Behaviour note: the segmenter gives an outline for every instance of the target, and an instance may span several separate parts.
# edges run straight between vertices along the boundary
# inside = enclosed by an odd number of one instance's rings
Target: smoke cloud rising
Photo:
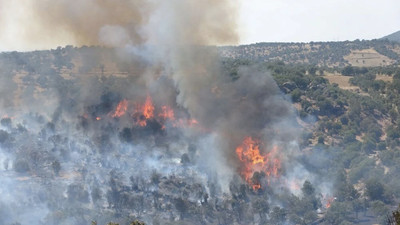
[[[5,116],[2,124],[7,137],[3,140],[1,160],[5,162],[2,172],[7,171],[9,162],[17,173],[9,175],[14,179],[1,179],[8,184],[0,189],[0,193],[19,185],[22,178],[36,184],[34,190],[21,190],[22,195],[42,196],[38,199],[30,199],[29,204],[32,208],[41,208],[31,223],[38,224],[44,221],[61,221],[65,224],[87,224],[91,216],[99,216],[92,211],[100,211],[106,207],[118,210],[121,205],[127,204],[135,208],[135,216],[140,217],[144,208],[151,208],[151,204],[143,200],[143,193],[162,193],[164,200],[178,198],[178,194],[160,185],[155,188],[153,183],[169,185],[165,177],[175,180],[185,177],[188,187],[197,187],[196,182],[202,184],[205,190],[199,187],[200,198],[191,192],[186,198],[197,204],[208,193],[215,199],[231,191],[230,183],[245,180],[242,163],[236,149],[246,138],[251,137],[263,143],[261,153],[274,159],[273,168],[258,168],[258,172],[269,169],[274,173],[281,172],[298,150],[296,141],[298,132],[295,120],[295,113],[290,104],[284,97],[270,74],[257,67],[241,67],[238,71],[238,79],[234,80],[223,71],[217,49],[211,45],[232,44],[239,42],[236,30],[237,2],[232,0],[175,0],[167,1],[145,0],[87,0],[83,1],[46,0],[42,1],[22,1],[24,30],[17,39],[26,40],[35,47],[49,39],[65,39],[75,45],[97,45],[116,48],[83,48],[78,50],[71,47],[51,51],[52,57],[42,54],[39,61],[34,54],[26,53],[20,61],[11,53],[6,57],[17,62],[15,67],[1,73],[8,74],[18,71],[20,77],[8,81],[17,87],[13,90],[9,90],[14,86],[2,84],[0,93],[7,93],[17,100],[11,103],[1,98]],[[18,219],[25,222],[31,214],[22,212],[23,218],[12,215],[3,218],[4,223],[11,223]],[[83,215],[77,212],[71,215],[61,213],[83,205],[90,211]],[[129,197],[122,195],[127,188],[120,182],[131,183],[130,190],[140,193]],[[4,204],[19,200],[20,196],[13,195],[0,199]],[[117,66],[121,74],[107,75],[107,69]],[[50,180],[48,185],[35,180],[37,176]],[[14,3],[0,0],[2,6],[15,7]],[[7,14],[0,17],[0,24],[8,23]],[[23,85],[30,82],[40,84],[40,88]],[[28,172],[31,176],[21,178],[19,174]],[[105,215],[102,222],[114,217]],[[276,163],[274,158],[280,158],[282,162]],[[51,185],[51,191],[43,193]],[[151,222],[151,217],[142,218]],[[188,170],[187,162],[192,163]],[[158,197],[154,197],[156,206]]]
[[[236,33],[237,1],[231,0],[214,1],[210,0],[204,1],[186,1],[176,0],[167,2],[152,0],[86,0],[78,2],[73,2],[65,0],[50,1],[52,0],[38,1],[22,0],[17,3],[4,0],[0,0],[0,24],[4,27],[9,28],[9,34],[2,33],[0,38],[7,41],[13,46],[12,40],[17,40],[29,49],[45,46],[46,42],[72,44],[77,46],[86,45],[124,46],[131,44],[139,44],[151,40],[159,44],[215,44],[238,43],[238,34]]]

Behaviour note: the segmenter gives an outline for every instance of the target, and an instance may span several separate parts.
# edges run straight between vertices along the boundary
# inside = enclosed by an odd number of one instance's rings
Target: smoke
[[[30,174],[29,182],[37,184],[32,175],[51,180],[36,189],[54,188],[41,199],[32,199],[29,204],[46,203],[50,213],[45,209],[39,212],[37,221],[56,221],[59,216],[67,224],[83,224],[90,220],[85,212],[76,210],[74,215],[66,215],[59,212],[79,207],[87,209],[102,209],[106,207],[117,211],[126,206],[134,206],[135,215],[139,217],[144,208],[153,208],[149,202],[142,203],[144,193],[161,193],[166,196],[163,202],[186,195],[175,191],[182,186],[192,187],[201,182],[207,191],[199,189],[199,194],[190,192],[190,200],[204,202],[204,192],[208,192],[214,199],[229,192],[231,183],[242,168],[235,150],[247,136],[262,140],[263,145],[262,154],[267,154],[277,147],[284,168],[289,167],[298,150],[297,139],[298,129],[293,108],[281,93],[271,75],[263,69],[255,66],[239,68],[237,80],[224,73],[216,45],[237,43],[237,2],[233,0],[175,0],[167,1],[145,0],[89,0],[74,2],[63,0],[47,0],[34,2],[25,0],[21,10],[26,14],[19,16],[25,21],[24,30],[18,38],[34,46],[40,46],[49,38],[63,40],[76,45],[96,45],[114,47],[115,51],[105,48],[58,49],[51,51],[53,57],[25,55],[29,60],[20,63],[16,70],[22,68],[24,75],[16,85],[24,92],[19,93],[15,111],[20,110],[15,121],[8,127],[7,134],[14,137],[1,142],[14,168],[19,173]],[[174,120],[160,118],[165,106],[172,108]],[[121,117],[112,117],[121,101],[125,102],[125,111]],[[1,84],[1,93],[16,95],[10,86]],[[288,170],[285,175],[289,180],[297,176],[297,171]],[[125,196],[127,190],[135,191],[135,196]],[[149,111],[142,110],[145,102],[150,104]],[[10,183],[5,186],[5,190],[19,184]],[[1,5],[16,6],[0,0]],[[0,24],[4,22],[7,16],[1,16]],[[167,210],[169,205],[156,206]],[[129,188],[122,183],[132,182]],[[29,191],[23,190],[23,194],[30,195]],[[12,171],[3,172],[15,176]],[[14,217],[4,222],[11,223]],[[1,199],[4,204],[10,200]],[[21,84],[29,83],[28,88]],[[113,216],[105,217],[104,222]]]
[[[16,90],[16,85],[12,78],[8,72],[9,71],[3,71],[3,69],[0,69],[0,106],[5,109],[13,106],[13,102]],[[2,67],[2,64],[0,64],[0,67]]]
[[[86,0],[78,2],[73,2],[66,0],[50,0],[38,1],[22,0],[17,3],[4,0],[0,0],[0,24],[8,30],[0,35],[0,40],[4,40],[5,44],[1,49],[6,48],[10,45],[19,49],[15,44],[15,40],[26,49],[35,49],[62,44],[85,45],[99,45],[114,46],[136,45],[150,40],[154,43],[187,44],[217,44],[236,43],[238,39],[236,31],[237,4],[236,0],[208,1],[188,1],[176,0],[167,2],[155,0]]]
[[[79,77],[80,89],[72,91],[69,82],[63,82],[64,86],[57,84],[48,94],[55,91],[59,97],[59,107],[48,99],[47,111],[59,110],[53,117],[64,111],[83,114],[89,112],[94,118],[111,111],[119,100],[133,96],[138,96],[143,99],[149,93],[153,95],[155,102],[182,107],[205,128],[212,131],[213,144],[207,147],[219,153],[210,155],[208,151],[198,153],[211,157],[220,163],[214,165],[214,171],[225,171],[221,177],[236,173],[238,165],[235,149],[246,136],[261,138],[267,145],[267,149],[278,143],[281,145],[296,138],[293,131],[286,132],[293,122],[287,122],[289,118],[294,118],[294,114],[289,103],[282,97],[278,87],[271,76],[257,68],[240,68],[238,73],[240,78],[234,82],[228,75],[223,77],[217,49],[206,46],[238,43],[237,24],[237,2],[232,0],[215,1],[211,0],[201,1],[190,1],[178,0],[168,1],[142,0],[89,0],[78,2],[63,0],[52,1],[47,0],[38,2],[26,1],[21,6],[26,22],[22,36],[24,40],[29,39],[33,45],[44,37],[55,39],[66,37],[76,45],[100,45],[120,48],[118,58],[129,58],[129,62],[135,69],[136,74],[130,74],[128,78],[131,82],[115,83],[111,85],[104,84],[95,77]],[[107,63],[111,58],[95,58],[97,52],[88,52],[81,56],[81,72],[89,72],[95,64]],[[24,101],[28,105],[30,93]],[[192,139],[191,135],[198,135],[189,133],[187,138]],[[278,135],[278,126],[286,128],[280,130]],[[288,123],[282,126],[282,120]],[[223,186],[228,187],[228,181]],[[2,1],[3,5],[10,4]],[[167,82],[172,81],[172,85]]]
[[[145,23],[151,7],[149,1],[137,0],[120,0],[116,1],[106,0],[88,0],[77,2],[72,2],[65,0],[60,0],[52,1],[48,0],[42,1],[35,1],[23,0],[16,5],[2,0],[0,4],[9,9],[10,12],[20,12],[16,15],[10,15],[6,13],[0,21],[8,23],[10,18],[18,19],[20,27],[16,28],[15,35],[19,35],[23,43],[27,43],[36,46],[40,46],[48,41],[82,45],[116,44],[121,45],[128,44],[132,42],[138,43],[143,38],[138,34],[140,26]],[[126,39],[119,37],[120,33],[115,34],[116,31],[125,33],[130,37]],[[99,39],[99,35],[105,36]],[[117,43],[108,41],[115,40]],[[18,10],[11,9],[18,7]]]
[[[207,156],[205,160],[199,163],[218,161],[208,167],[216,171],[223,189],[227,191],[229,184],[227,177],[232,177],[238,170],[237,156],[235,150],[245,137],[250,136],[261,138],[266,143],[268,152],[278,141],[282,149],[286,149],[285,143],[296,138],[296,132],[289,132],[281,131],[281,135],[272,135],[285,120],[289,124],[288,120],[295,117],[292,107],[282,96],[278,87],[270,74],[261,71],[261,68],[239,68],[239,80],[233,81],[231,77],[223,75],[220,61],[217,49],[209,46],[213,44],[223,44],[236,43],[238,39],[236,31],[236,10],[233,1],[172,1],[159,3],[149,18],[149,23],[142,29],[148,38],[145,44],[157,46],[152,59],[157,59],[165,75],[173,80],[177,91],[176,101],[178,105],[186,109],[192,118],[196,119],[205,128],[213,131],[212,144],[206,147],[213,150],[215,154],[210,154],[209,150],[199,152]],[[281,126],[282,130],[288,130],[291,126]]]

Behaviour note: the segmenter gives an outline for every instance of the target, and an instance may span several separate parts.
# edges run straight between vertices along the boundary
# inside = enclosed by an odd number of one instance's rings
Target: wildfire
[[[251,137],[246,137],[243,141],[241,145],[236,148],[236,153],[238,157],[242,164],[241,174],[246,181],[252,186],[255,191],[261,188],[261,184],[257,181],[253,181],[252,177],[255,172],[262,172],[268,177],[276,177],[279,175],[279,171],[281,167],[281,163],[279,159],[277,154],[278,148],[274,147],[269,153],[263,155],[260,151],[260,147],[262,147],[262,143],[258,140]]]
[[[172,127],[181,128],[193,126],[198,125],[198,121],[194,119],[186,118],[176,118],[176,115],[173,109],[169,105],[164,105],[160,107],[156,107],[153,103],[152,98],[148,95],[143,103],[138,102],[134,103],[126,99],[124,99],[118,103],[114,110],[108,113],[107,116],[114,118],[119,118],[125,115],[130,115],[134,121],[134,125],[143,127],[147,126],[149,120],[154,120],[158,122],[162,126],[162,130],[166,128],[166,122],[168,122]],[[83,117],[88,119],[88,115],[85,113]],[[101,118],[97,116],[96,120],[101,120]]]
[[[189,125],[198,125],[199,124],[197,120],[195,119],[190,119],[189,121]]]
[[[160,114],[159,113],[159,117],[163,119],[164,120],[171,120],[171,121],[175,120],[175,118],[174,111],[168,106],[162,106],[161,109],[162,110]]]
[[[142,127],[145,127],[147,124],[147,120],[154,118],[154,110],[155,108],[153,104],[152,98],[149,96],[147,96],[144,104],[143,105],[139,104],[136,105],[135,114],[134,112],[133,117],[137,120],[136,124]]]
[[[150,119],[154,117],[154,108],[155,110],[151,97],[149,96],[147,96],[145,103],[145,105],[143,107],[143,114],[146,119]]]
[[[261,184],[253,184],[253,186],[252,184],[253,190],[257,190],[261,188]]]
[[[236,152],[237,153],[240,160],[243,161],[247,160],[252,164],[254,165],[260,163],[264,163],[264,158],[260,153],[259,147],[260,143],[259,142],[254,140],[250,137],[246,137],[243,142],[241,146],[237,147]]]
[[[326,199],[326,204],[325,205],[326,209],[330,208],[331,206],[331,205],[335,199],[334,197],[330,197]]]
[[[115,112],[110,116],[114,118],[119,118],[126,114],[128,107],[128,101],[125,99],[121,101],[117,106]]]

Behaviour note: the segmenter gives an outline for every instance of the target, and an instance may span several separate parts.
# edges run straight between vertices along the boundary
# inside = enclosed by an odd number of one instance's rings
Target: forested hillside
[[[400,61],[400,43],[387,40],[358,40],[354,41],[334,42],[287,43],[261,43],[232,47],[222,47],[220,50],[223,56],[236,59],[245,59],[265,62],[277,60],[292,64],[308,64],[331,67],[343,67],[349,65],[364,67],[397,65]]]
[[[269,168],[255,172],[248,180],[239,172],[233,175],[225,190],[220,184],[224,182],[215,170],[207,176],[200,171],[208,169],[209,165],[198,166],[204,150],[208,156],[216,153],[208,148],[215,139],[186,137],[184,133],[209,134],[212,123],[208,127],[189,117],[189,112],[169,99],[177,97],[173,84],[155,70],[157,85],[151,92],[143,88],[146,63],[119,49],[68,46],[47,51],[0,53],[1,94],[0,157],[0,181],[13,187],[19,198],[0,203],[0,222],[7,225],[39,218],[43,224],[88,224],[93,221],[103,224],[112,220],[124,224],[137,219],[152,224],[370,224],[387,222],[387,215],[398,206],[400,197],[400,44],[387,41],[367,41],[315,43],[263,43],[244,46],[211,48],[223,55],[218,67],[225,83],[211,88],[211,102],[227,93],[234,93],[234,103],[250,111],[254,105],[246,104],[252,97],[265,105],[268,113],[276,114],[271,120],[281,120],[280,114],[294,115],[293,120],[280,121],[265,132],[272,137],[293,138],[283,147],[298,149],[290,156],[282,156],[282,164],[274,157]],[[22,216],[11,214],[13,206],[22,212],[27,207],[36,208],[38,204],[46,209]],[[227,111],[209,110],[213,113],[235,117]],[[268,105],[262,92],[251,92],[256,88],[268,92]],[[252,141],[249,146],[267,147]],[[269,118],[267,113],[260,112],[260,118]],[[243,130],[247,126],[246,121],[241,123]],[[226,159],[236,163],[237,159]]]
[[[320,164],[316,163],[310,166],[324,175],[336,179],[336,200],[332,205],[325,218],[331,224],[339,224],[346,220],[352,222],[360,221],[358,212],[367,209],[372,210],[383,224],[386,217],[386,211],[398,203],[400,183],[399,171],[400,155],[399,141],[400,133],[399,124],[400,74],[398,46],[395,42],[373,40],[335,43],[279,44],[259,44],[238,47],[231,52],[223,53],[230,58],[227,68],[231,68],[241,64],[255,63],[272,72],[275,79],[283,92],[289,95],[298,111],[300,123],[306,131],[303,137],[303,151],[314,151],[330,159]],[[365,63],[370,55],[362,53],[366,49],[374,50],[384,56],[392,59],[391,63],[383,59],[379,66]],[[357,54],[361,57],[356,59]]]

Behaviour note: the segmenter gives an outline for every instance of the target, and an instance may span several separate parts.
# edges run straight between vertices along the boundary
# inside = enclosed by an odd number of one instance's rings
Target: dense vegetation
[[[239,78],[238,71],[242,66],[254,66],[263,71],[270,71],[280,89],[297,110],[298,123],[304,130],[299,141],[303,155],[296,158],[307,170],[316,172],[321,182],[330,181],[334,192],[328,210],[321,212],[324,197],[315,189],[319,184],[308,181],[302,182],[298,195],[293,195],[287,190],[276,191],[268,188],[255,191],[240,182],[232,182],[229,187],[231,196],[218,197],[219,190],[211,183],[207,188],[198,183],[175,176],[166,177],[152,171],[150,180],[145,180],[138,174],[128,177],[104,165],[103,181],[86,176],[84,167],[79,171],[90,185],[84,185],[78,182],[68,184],[67,197],[52,198],[49,193],[56,190],[51,189],[46,197],[52,206],[58,209],[46,219],[50,223],[67,218],[72,213],[81,221],[98,218],[103,222],[113,218],[125,224],[137,218],[151,220],[153,224],[231,224],[235,222],[242,224],[250,224],[256,221],[262,224],[284,224],[288,222],[295,224],[351,224],[365,220],[367,215],[374,215],[377,221],[385,223],[389,214],[398,203],[400,192],[400,82],[399,53],[391,50],[392,42],[375,40],[333,43],[310,43],[312,49],[305,52],[305,44],[259,44],[222,49],[240,57],[225,57],[222,62],[223,72],[234,81]],[[27,53],[0,53],[0,70],[5,75],[0,78],[9,85],[0,90],[4,97],[17,88],[15,74],[24,70],[30,76],[24,76],[21,81],[27,87],[24,95],[34,95],[36,85],[46,90],[50,84],[58,84],[57,92],[71,102],[77,94],[75,83],[61,75],[78,76],[84,74],[94,74],[100,77],[90,81],[113,85],[119,82],[125,82],[124,78],[107,75],[105,63],[112,61],[120,73],[131,73],[132,66],[128,61],[113,61],[117,57],[107,49],[91,47],[76,48],[70,47]],[[29,133],[23,124],[13,124],[12,118],[1,119],[0,146],[11,151],[18,150],[13,170],[22,174],[33,171],[39,176],[56,179],[63,168],[59,160],[70,157],[66,149],[59,147],[70,141],[57,131],[57,112],[52,120],[48,121],[40,115],[32,115],[42,132],[36,134]],[[351,49],[371,48],[396,61],[394,65],[382,67],[351,67],[343,56],[349,54]],[[89,144],[96,152],[121,160],[121,156],[110,150],[109,137],[105,134]],[[350,83],[360,88],[359,92],[342,89],[339,85],[329,82],[324,75],[334,72],[351,77]],[[256,53],[263,47],[277,46],[277,50],[265,55]],[[20,146],[17,140],[25,140],[27,136],[36,141],[31,146]],[[191,158],[187,155],[181,155],[181,168],[188,168]],[[104,210],[94,214],[88,211],[89,203]],[[1,102],[6,106],[13,105],[12,98],[2,97]],[[376,80],[381,73],[391,77],[392,81]],[[77,58],[82,62],[78,70],[73,66]],[[156,215],[169,215],[170,220],[166,221]],[[124,142],[129,142],[121,131],[119,138]],[[2,208],[0,213],[7,213],[7,208]],[[68,201],[68,206],[62,204],[63,200]],[[270,202],[280,202],[279,206]],[[35,157],[34,163],[29,157]],[[59,158],[52,156],[56,153]],[[183,197],[175,193],[182,193]]]
[[[320,172],[322,177],[329,177],[335,181],[336,199],[325,216],[325,221],[329,224],[344,224],[345,221],[353,223],[358,221],[360,212],[372,211],[381,221],[385,221],[387,214],[400,196],[399,190],[400,186],[400,147],[399,105],[400,97],[400,67],[359,68],[349,66],[336,71],[351,77],[350,82],[354,85],[359,86],[363,93],[359,93],[341,89],[337,84],[331,84],[320,74],[324,74],[324,68],[307,65],[295,65],[276,62],[274,63],[262,63],[261,67],[272,72],[275,79],[283,92],[288,95],[297,107],[299,117],[307,124],[314,124],[313,128],[304,133],[302,143],[304,151],[316,152],[321,158],[308,165],[313,169]],[[226,68],[233,68],[245,65],[252,64],[248,61],[228,60]],[[392,82],[386,82],[376,79],[376,74],[386,74],[394,77]],[[231,72],[232,77],[236,79],[235,73]]]

